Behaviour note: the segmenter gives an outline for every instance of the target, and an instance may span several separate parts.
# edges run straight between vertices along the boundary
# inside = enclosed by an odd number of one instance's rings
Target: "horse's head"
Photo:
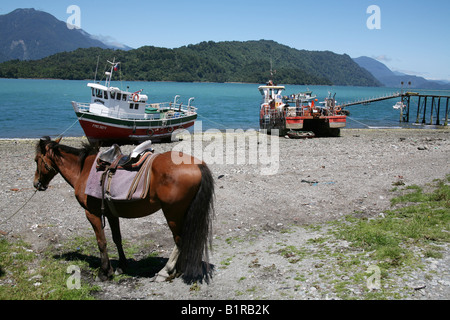
[[[53,157],[54,153],[52,148],[62,140],[60,139],[53,141],[48,137],[44,137],[46,138],[41,138],[36,147],[36,151],[35,160],[37,168],[35,174],[34,182],[34,186],[37,190],[41,191],[45,191],[48,187],[51,180],[57,175],[58,171],[55,169]]]

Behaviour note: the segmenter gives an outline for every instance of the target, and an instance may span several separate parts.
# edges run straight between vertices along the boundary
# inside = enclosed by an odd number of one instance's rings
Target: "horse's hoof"
[[[111,270],[106,274],[101,271],[98,272],[96,277],[95,280],[96,281],[104,282],[112,279],[114,274],[115,273]]]
[[[161,283],[167,281],[167,277],[159,275],[160,274],[157,274],[152,278],[151,279],[152,282]]]
[[[109,280],[109,278],[107,276],[103,275],[97,275],[95,279],[96,282],[104,282]]]
[[[123,268],[116,268],[115,273],[113,274],[118,275],[120,275],[124,273],[125,272],[121,269]]]

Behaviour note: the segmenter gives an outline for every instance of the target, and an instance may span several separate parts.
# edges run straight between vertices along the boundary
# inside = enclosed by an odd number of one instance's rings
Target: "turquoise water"
[[[14,79],[0,79],[0,138],[38,138],[45,135],[57,136],[63,133],[67,136],[80,136],[85,135],[77,121],[70,101],[88,102],[90,98],[90,92],[86,85],[90,81],[44,80]],[[193,105],[197,107],[203,130],[213,128],[222,130],[229,129],[259,129],[259,107],[261,99],[257,84],[240,84],[149,82],[116,82],[112,84],[124,90],[129,86],[132,92],[142,89],[149,97],[149,102],[162,102],[173,101],[175,95],[181,95],[180,101],[187,105],[189,97],[196,97]],[[411,124],[401,124],[399,111],[391,108],[400,98],[375,103],[365,106],[358,105],[346,108],[351,112],[346,128],[388,127],[411,126]],[[296,93],[310,89],[321,102],[330,93],[335,94],[338,102],[354,101],[363,98],[377,97],[399,91],[397,89],[383,88],[350,87],[330,86],[304,86],[286,85],[286,94]],[[440,119],[444,118],[445,106],[441,106]],[[444,92],[432,92],[443,95],[450,95],[450,91]],[[412,113],[416,113],[417,107],[413,103]]]

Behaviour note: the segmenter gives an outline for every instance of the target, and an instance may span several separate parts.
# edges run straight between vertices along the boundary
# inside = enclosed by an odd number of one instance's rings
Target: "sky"
[[[323,51],[327,50],[340,54],[347,54],[353,58],[364,56],[375,58],[393,70],[435,80],[450,80],[450,0],[430,0],[426,1],[408,0],[228,0],[129,0],[125,1],[107,0],[16,0],[0,2],[0,14],[6,14],[18,8],[32,8],[50,13],[60,20],[74,22],[74,11],[67,12],[70,6],[75,5],[79,7],[79,22],[82,29],[102,40],[121,43],[134,48],[146,45],[169,48],[175,48],[204,41],[224,41],[271,40],[298,49]]]

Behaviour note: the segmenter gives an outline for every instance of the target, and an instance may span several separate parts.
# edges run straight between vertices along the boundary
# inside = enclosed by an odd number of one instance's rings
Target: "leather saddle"
[[[124,155],[118,145],[113,145],[111,148],[99,153],[90,172],[85,190],[85,194],[102,200],[102,213],[105,208],[104,202],[107,203],[113,214],[117,214],[113,207],[113,202],[120,201],[134,201],[144,199],[147,195],[150,187],[151,169],[153,161],[156,155],[151,147],[151,141],[147,141],[137,147],[128,155]]]
[[[131,166],[134,164],[138,163],[140,158],[144,153],[149,152],[153,153],[154,150],[151,147],[152,141],[146,141],[138,146],[132,151],[130,155],[124,155],[120,148],[117,144],[112,145],[110,148],[100,153],[98,157],[97,164],[99,166],[111,166],[125,168]]]

